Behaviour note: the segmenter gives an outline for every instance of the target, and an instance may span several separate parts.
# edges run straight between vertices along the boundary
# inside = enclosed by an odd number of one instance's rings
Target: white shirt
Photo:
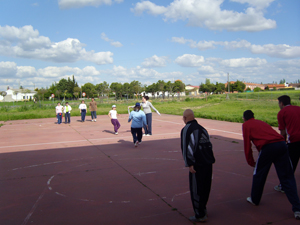
[[[64,107],[60,105],[59,107],[57,104],[56,109],[56,114],[61,113],[62,113],[62,108]]]
[[[79,105],[79,109],[87,109],[87,108],[86,104],[83,103]]]
[[[115,110],[110,110],[109,112],[111,116],[111,119],[117,119],[117,111]]]

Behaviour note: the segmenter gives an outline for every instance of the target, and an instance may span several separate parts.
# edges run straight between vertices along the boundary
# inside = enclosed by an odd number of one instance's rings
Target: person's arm
[[[287,137],[286,126],[284,120],[282,111],[278,111],[280,112],[277,114],[278,126],[279,131],[280,129],[280,134],[284,137],[285,141],[287,141]]]
[[[251,143],[250,136],[250,132],[244,125],[243,123],[243,133],[244,145],[244,149],[245,155],[247,162],[250,166],[255,167],[255,163],[256,164],[253,157],[253,153]]]
[[[58,112],[57,111],[57,107],[55,108],[56,114],[56,116]]]
[[[280,134],[284,137],[285,141],[287,141],[287,135],[286,130],[280,130]]]
[[[131,122],[132,118],[132,113],[129,113],[129,117],[128,122]]]
[[[109,111],[108,115],[110,118],[111,120],[111,112]]]
[[[148,102],[150,107],[159,115],[160,115],[159,111],[153,106],[151,102]]]

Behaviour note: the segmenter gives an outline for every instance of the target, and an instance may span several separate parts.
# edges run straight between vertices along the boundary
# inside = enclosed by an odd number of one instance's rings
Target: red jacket
[[[264,145],[276,142],[284,141],[284,140],[283,136],[276,132],[271,126],[264,122],[253,118],[243,123],[243,127],[244,148],[246,159],[249,165],[254,167],[255,163],[251,146],[251,140],[256,147],[259,152]]]

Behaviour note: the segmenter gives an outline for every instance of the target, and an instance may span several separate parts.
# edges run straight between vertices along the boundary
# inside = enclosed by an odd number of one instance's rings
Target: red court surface
[[[121,126],[118,135],[113,134],[113,129],[108,116],[98,116],[97,122],[91,122],[90,118],[84,123],[79,122],[79,117],[71,117],[71,124],[55,124],[56,118],[13,121],[1,122],[5,125],[0,128],[0,154],[1,176],[0,225],[24,225],[28,224],[51,225],[69,225],[111,224],[122,225],[193,224],[187,218],[193,214],[188,185],[188,169],[184,167],[180,146],[180,131],[184,125],[180,116],[153,114],[153,135],[144,137],[140,147],[134,148],[130,131],[130,125],[127,121],[128,115],[121,115],[119,119]],[[206,223],[213,225],[235,224],[240,225],[285,224],[289,225],[300,224],[295,218],[285,194],[276,192],[273,188],[278,182],[274,167],[271,167],[260,206],[254,206],[246,202],[246,198],[250,195],[253,169],[247,165],[244,154],[241,130],[243,124],[201,119],[196,120],[210,132],[216,160],[214,167],[211,195],[207,206],[209,216]],[[298,169],[295,175],[298,182],[300,178],[300,174]],[[255,158],[259,155],[255,152]]]

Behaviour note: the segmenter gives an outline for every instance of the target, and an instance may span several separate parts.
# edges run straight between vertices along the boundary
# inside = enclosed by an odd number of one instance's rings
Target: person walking
[[[292,205],[292,210],[296,219],[300,219],[300,203],[297,191],[296,183],[292,166],[290,162],[287,145],[282,135],[278,134],[270,125],[262,121],[254,119],[254,113],[250,110],[246,110],[243,115],[244,122],[242,126],[244,143],[244,150],[247,162],[250,166],[254,167],[253,181],[252,184],[251,197],[246,198],[248,202],[254,205],[259,205],[269,170],[272,164],[274,164],[278,177],[289,201]],[[259,153],[257,161],[254,160],[251,146],[251,142],[255,145]]]
[[[92,121],[96,122],[97,117],[96,113],[97,109],[97,104],[95,100],[93,99],[95,98],[92,98],[90,103],[89,104],[89,110],[91,111],[91,115]]]
[[[300,107],[298,106],[291,105],[291,101],[290,97],[286,95],[283,95],[278,98],[278,102],[280,110],[277,115],[278,123],[278,127],[282,136],[283,136],[285,141],[287,142],[289,154],[293,167],[293,169],[294,173],[296,169],[299,161],[300,155]],[[284,192],[281,185],[280,184],[273,187],[277,191]]]
[[[118,129],[120,128],[120,124],[117,118],[117,114],[118,116],[116,109],[116,105],[112,105],[112,110],[109,111],[108,116],[109,116],[114,127],[114,131],[117,136],[118,133]]]
[[[57,120],[57,124],[61,124],[62,120],[62,114],[64,107],[60,105],[62,104],[59,102],[58,101],[56,108],[56,114]]]
[[[143,110],[146,116],[147,126],[144,126],[144,132],[143,136],[151,136],[152,134],[152,109],[159,115],[161,115],[158,110],[154,107],[150,101],[149,100],[148,102],[149,98],[148,96],[143,96],[142,99],[142,103],[139,104],[143,107]],[[127,108],[132,108],[135,106],[130,106]]]
[[[186,109],[183,114],[183,120],[186,125],[185,125],[181,131],[181,147],[183,158],[185,162],[185,166],[189,168],[189,181],[190,193],[193,207],[195,215],[190,217],[189,219],[194,222],[203,222],[207,220],[207,211],[206,206],[208,201],[211,188],[212,176],[212,164],[215,163],[215,160],[212,149],[212,145],[210,141],[209,135],[205,128],[198,124],[198,123],[195,119],[193,111],[190,109]]]
[[[133,139],[133,144],[134,142],[135,147],[138,147],[138,144],[140,144],[142,140],[142,129],[143,125],[145,125],[147,126],[146,118],[145,114],[141,109],[140,103],[136,103],[133,111],[130,112],[128,122],[131,122],[132,120],[131,127],[131,131]]]
[[[65,119],[65,123],[70,123],[70,115],[72,108],[69,104],[70,103],[66,102],[66,106],[64,107]]]
[[[81,115],[81,122],[85,122],[85,118],[87,109],[87,107],[84,100],[82,100],[80,105],[79,106],[80,111]]]

